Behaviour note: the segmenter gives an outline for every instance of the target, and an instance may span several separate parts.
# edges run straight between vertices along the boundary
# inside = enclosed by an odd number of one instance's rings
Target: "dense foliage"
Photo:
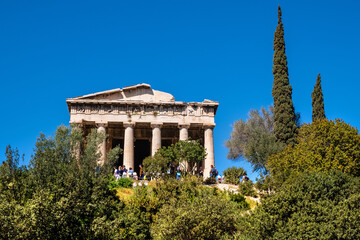
[[[117,180],[112,177],[111,177],[109,181],[109,185],[107,186],[111,189],[118,188],[128,188],[132,187],[133,183],[133,180],[130,178],[120,177],[122,178],[117,179]]]
[[[257,194],[254,188],[254,185],[252,181],[250,180],[242,182],[239,185],[239,193],[242,193],[240,194],[253,197],[257,197]]]
[[[244,195],[258,197],[252,181],[246,181],[239,184],[239,194],[205,185],[202,178],[194,176],[195,170],[207,155],[199,141],[181,141],[166,148],[161,148],[155,155],[144,160],[144,170],[158,176],[166,173],[170,163],[172,167],[180,166],[185,173],[178,181],[172,176],[143,184],[127,178],[115,179],[112,175],[112,167],[122,151],[118,146],[108,152],[105,166],[98,166],[101,155],[97,148],[106,136],[93,130],[85,138],[80,128],[59,126],[54,137],[39,136],[29,166],[19,166],[21,157],[17,149],[7,146],[4,160],[0,166],[0,239],[360,239],[360,137],[358,130],[340,120],[328,121],[325,116],[320,73],[313,91],[313,123],[302,126],[295,142],[297,121],[291,97],[292,91],[289,80],[280,6],[278,12],[278,25],[275,32],[273,65],[274,83],[272,92],[274,100],[274,118],[271,110],[251,111],[246,121],[236,121],[230,140],[226,142],[230,159],[245,158],[252,164],[254,170],[262,174],[256,185],[260,193],[267,192],[258,207],[251,211]],[[238,184],[241,176],[247,173],[241,168],[232,167],[224,171],[226,182]],[[207,183],[216,183],[216,178],[209,178]]]
[[[237,204],[220,197],[212,196],[204,196],[200,198],[196,198],[192,201],[180,201],[175,204],[166,205],[159,211],[152,227],[152,236],[156,239],[180,239],[184,240],[191,239],[220,239],[224,235],[231,235],[235,233],[237,229],[236,226],[238,214],[237,208]]]
[[[94,223],[99,221],[99,218],[110,219],[120,206],[114,191],[109,190],[106,175],[106,166],[96,170],[96,162],[99,156],[97,152],[97,146],[103,137],[94,131],[89,135],[84,153],[80,159],[75,158],[73,146],[75,146],[76,136],[71,135],[68,128],[62,126],[57,129],[55,137],[47,139],[42,133],[37,141],[34,155],[28,168],[23,167],[19,168],[16,164],[19,158],[17,151],[7,147],[7,158],[0,168],[0,196],[2,200],[0,206],[0,239],[77,239],[81,238],[92,239],[95,233]],[[110,155],[115,156],[114,151],[119,151],[119,148],[112,150]],[[108,159],[109,163],[115,159]]]
[[[150,156],[144,159],[143,162],[144,171],[150,174],[151,176],[156,178],[162,174],[165,174],[167,171],[169,167],[169,161],[160,154],[156,152],[154,156]]]
[[[219,239],[224,235],[231,235],[237,230],[236,225],[236,220],[241,211],[248,209],[248,205],[245,201],[244,197],[240,195],[234,196],[230,193],[224,193],[215,188],[206,187],[201,185],[201,179],[195,177],[191,177],[181,181],[177,181],[173,179],[157,184],[154,191],[159,199],[164,205],[157,215],[151,229],[152,236],[156,239]]]
[[[281,10],[279,5],[278,10],[278,24],[274,36],[274,46],[273,69],[274,80],[273,85],[272,94],[274,102],[274,133],[277,141],[286,144],[293,144],[295,141],[296,127],[297,129],[296,121],[296,117],[293,105],[292,98],[292,89],[289,82],[289,77],[287,63],[287,58],[285,53],[285,49],[284,30],[282,21],[281,16]]]
[[[359,177],[353,177],[347,174],[337,171],[326,174],[313,172],[305,174],[285,184],[272,195],[268,196],[254,212],[240,220],[241,227],[240,228],[242,233],[246,233],[252,236],[256,239],[360,239],[360,228],[358,227],[360,223],[360,181]]]
[[[246,171],[243,168],[239,167],[232,167],[225,169],[223,172],[224,178],[227,184],[228,183],[235,184],[239,184],[241,177],[241,176],[246,175]]]
[[[326,118],[325,114],[324,103],[323,95],[322,91],[321,82],[321,78],[320,74],[318,74],[314,88],[314,89],[311,95],[312,99],[312,121],[315,121],[320,120]]]
[[[181,182],[173,178],[168,178],[167,180],[154,182],[148,186],[139,186],[135,188],[135,192],[124,204],[116,218],[109,222],[100,222],[97,227],[101,233],[98,237],[110,239],[202,239],[205,233],[209,234],[209,238],[203,239],[220,239],[222,235],[230,236],[237,231],[236,220],[243,210],[247,210],[249,207],[242,195],[238,194],[233,198],[233,194],[222,192],[215,188],[212,188],[201,185],[202,181],[195,176],[185,177]],[[225,226],[223,221],[228,221]],[[189,231],[184,232],[185,228]],[[209,233],[210,230],[215,233]]]
[[[167,147],[163,147],[158,150],[155,155],[152,159],[148,159],[144,165],[150,165],[152,169],[158,169],[163,172],[164,163],[176,163],[177,166],[180,166],[181,170],[186,173],[194,173],[201,162],[205,160],[206,153],[204,148],[199,141],[190,140],[188,141],[180,141]],[[150,161],[154,161],[156,163],[150,163]]]
[[[249,207],[242,195],[235,196],[212,187],[202,185],[202,179],[194,176],[184,177],[179,181],[174,178],[158,181],[145,186],[132,187],[132,179],[122,178],[116,181],[112,174],[112,166],[118,157],[120,150],[117,146],[109,152],[107,162],[103,167],[98,167],[97,162],[101,156],[97,149],[99,144],[105,136],[93,131],[89,134],[84,142],[76,142],[81,140],[82,132],[75,128],[71,132],[69,128],[61,126],[57,130],[55,136],[49,138],[42,134],[37,141],[34,154],[28,167],[19,167],[20,156],[17,150],[7,146],[5,160],[0,167],[0,239],[149,239],[153,237],[159,239],[182,239],[180,232],[172,230],[186,227],[192,230],[187,234],[192,238],[201,238],[206,234],[212,239],[218,239],[222,236],[231,236],[236,230],[237,216]],[[198,157],[191,154],[180,155],[182,160],[186,159],[190,162],[204,158],[203,148]],[[178,214],[182,214],[178,209],[186,213],[186,226],[182,226],[183,222]],[[173,225],[164,224],[164,215],[172,221]],[[86,145],[79,154],[78,147]],[[170,209],[174,214],[169,215]],[[119,195],[130,194],[125,197]],[[159,230],[166,228],[165,232]]]
[[[265,175],[269,172],[266,166],[269,156],[282,150],[284,144],[277,142],[273,131],[274,119],[272,113],[272,109],[270,106],[269,111],[261,107],[261,113],[257,110],[251,110],[249,113],[249,117],[246,121],[240,120],[236,121],[230,136],[230,140],[226,141],[226,145],[229,150],[228,158],[235,159],[244,158],[251,163],[254,171],[258,171]]]
[[[317,171],[328,172],[335,169],[357,176],[360,176],[360,136],[357,129],[340,120],[331,121],[325,119],[302,126],[299,131],[298,142],[295,146],[290,146],[280,153],[270,157],[268,165],[271,170],[271,174],[278,183],[282,183],[291,175],[297,175],[305,171]]]

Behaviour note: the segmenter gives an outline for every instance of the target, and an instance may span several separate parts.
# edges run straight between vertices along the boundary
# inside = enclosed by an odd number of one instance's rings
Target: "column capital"
[[[133,128],[135,126],[135,122],[123,122],[123,126],[126,128],[129,127]]]
[[[179,123],[178,126],[178,128],[182,129],[183,128],[189,129],[190,128],[190,124],[188,123]]]
[[[163,123],[157,122],[151,122],[151,128],[161,128],[163,125]]]
[[[215,128],[215,124],[213,123],[209,123],[211,124],[205,123],[207,124],[203,124],[203,129],[214,129]]]

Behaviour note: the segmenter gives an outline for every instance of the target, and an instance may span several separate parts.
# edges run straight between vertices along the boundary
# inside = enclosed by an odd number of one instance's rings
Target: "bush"
[[[223,174],[225,178],[225,181],[226,183],[239,184],[241,176],[246,175],[246,171],[243,168],[239,167],[240,168],[235,167],[231,167],[224,170]]]
[[[192,202],[186,201],[180,201],[175,204],[165,205],[159,212],[156,217],[154,222],[151,227],[151,234],[154,239],[220,239],[225,236],[234,234],[237,230],[236,226],[238,213],[236,203],[230,202],[221,197],[213,196],[205,196],[201,198],[195,198]]]
[[[215,177],[211,177],[207,178],[204,182],[204,183],[209,185],[214,184],[218,183],[217,182]]]
[[[229,192],[228,195],[229,193],[230,200],[237,203],[241,209],[249,209],[249,205],[246,201],[245,197],[242,194]]]
[[[243,182],[239,184],[239,192],[244,195],[246,196],[257,197],[257,194],[254,188],[254,185],[251,180],[249,180],[244,182]]]
[[[360,222],[360,178],[351,176],[339,171],[328,173],[315,172],[304,174],[299,177],[287,182],[273,194],[265,197],[260,206],[256,208],[252,214],[246,216],[239,222],[241,231],[250,234],[257,239],[356,239],[360,239],[360,230],[359,226]]]
[[[108,189],[121,188],[128,188],[132,187],[133,181],[131,178],[124,178],[126,177],[119,178],[117,181],[116,179],[112,177],[112,179],[110,179],[108,187],[110,188]]]

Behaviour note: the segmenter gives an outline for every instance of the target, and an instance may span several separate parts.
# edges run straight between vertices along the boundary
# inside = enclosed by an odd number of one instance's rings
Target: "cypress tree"
[[[314,87],[314,89],[311,95],[312,99],[312,120],[313,122],[317,120],[325,119],[324,101],[323,96],[321,84],[321,77],[319,73],[317,76],[316,83]]]
[[[283,24],[281,18],[281,9],[279,5],[278,10],[278,24],[274,36],[274,46],[273,69],[274,80],[273,85],[272,94],[274,102],[274,133],[277,141],[287,144],[291,144],[295,142],[296,127],[295,114],[292,99],[292,87],[290,86],[289,79],[287,63],[287,58],[285,52],[285,48],[284,31]]]

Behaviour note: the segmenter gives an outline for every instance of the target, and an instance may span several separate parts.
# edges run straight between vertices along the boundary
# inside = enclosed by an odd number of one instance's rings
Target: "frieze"
[[[104,104],[71,104],[71,114],[99,114],[134,115],[138,114],[141,115],[171,115],[194,116],[214,116],[215,108],[211,106],[184,105],[130,105],[120,104],[116,105]]]

